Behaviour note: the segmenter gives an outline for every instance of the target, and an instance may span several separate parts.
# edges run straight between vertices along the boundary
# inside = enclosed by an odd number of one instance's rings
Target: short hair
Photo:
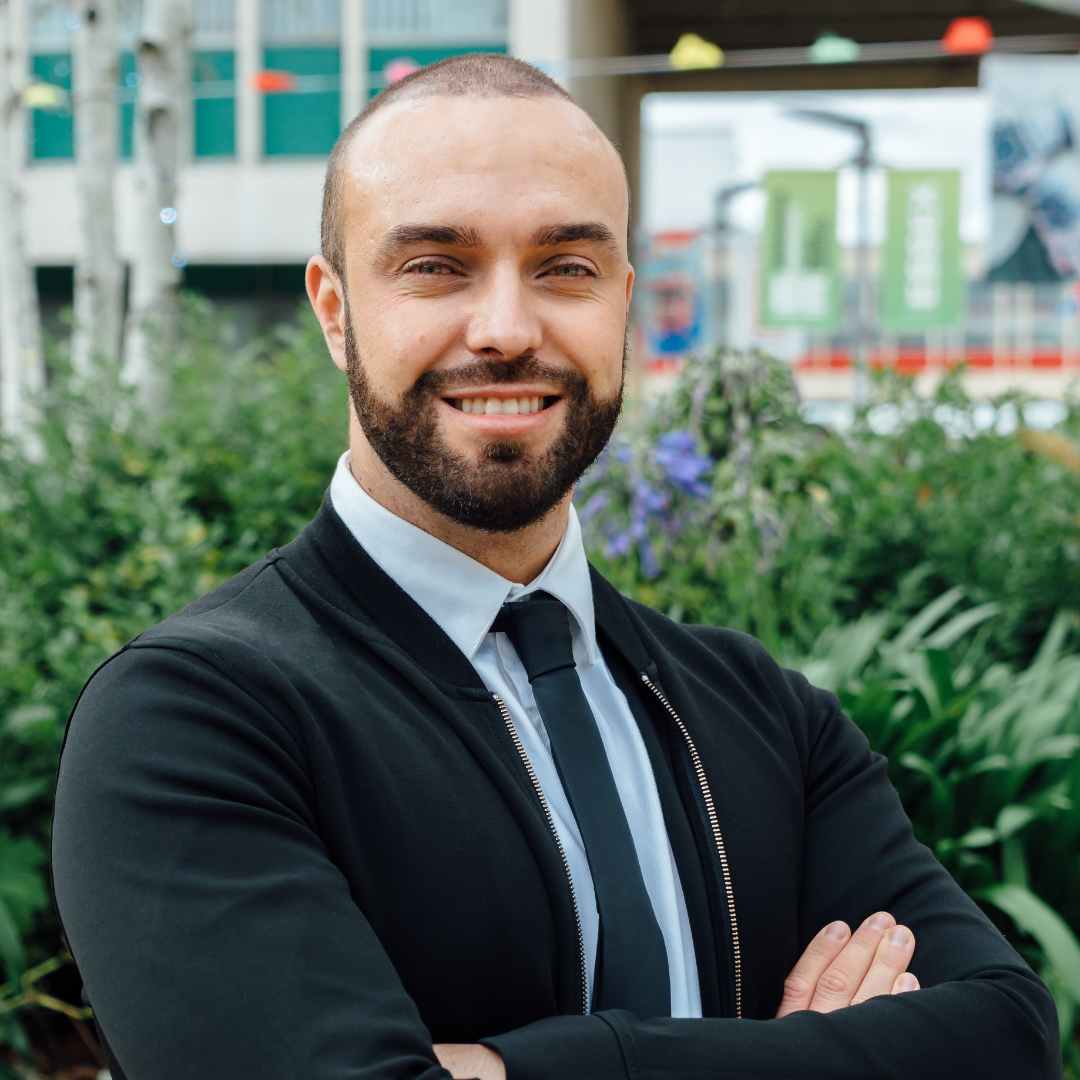
[[[330,156],[324,186],[321,225],[321,243],[322,253],[343,283],[345,278],[345,248],[343,240],[342,216],[344,179],[349,148],[358,129],[377,111],[395,102],[439,96],[455,96],[481,98],[517,97],[531,99],[554,97],[573,102],[571,94],[538,68],[506,54],[477,52],[446,58],[415,71],[384,89],[369,101],[362,111],[349,123],[337,140]]]

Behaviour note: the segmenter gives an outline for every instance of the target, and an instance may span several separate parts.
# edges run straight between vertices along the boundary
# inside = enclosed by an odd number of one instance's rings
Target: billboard
[[[657,233],[639,244],[639,271],[635,292],[639,323],[643,331],[646,361],[678,359],[699,350],[708,343],[708,284],[704,275],[705,237],[697,231]]]
[[[951,171],[890,171],[888,175],[888,199],[887,232],[883,255],[880,301],[880,324],[883,330],[898,332],[956,327],[961,321],[963,294],[959,227],[960,173]]]
[[[796,327],[826,331],[836,328],[840,318],[841,296],[838,248],[836,238],[836,172],[776,172],[766,173],[764,185],[768,197],[762,255],[761,321],[766,328]]]

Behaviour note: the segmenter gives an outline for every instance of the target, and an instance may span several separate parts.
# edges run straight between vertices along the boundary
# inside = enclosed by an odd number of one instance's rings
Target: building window
[[[266,48],[265,53],[265,66],[268,70],[287,71],[296,76],[295,90],[287,92],[267,94],[265,99],[266,155],[326,155],[332,148],[340,131],[340,49],[334,48]]]
[[[235,0],[193,0],[192,70],[193,86],[193,152],[195,157],[231,157],[236,153],[235,114]]]
[[[73,158],[73,127],[71,109],[69,104],[55,110],[34,109],[33,113],[32,138],[33,145],[32,156],[36,160]],[[31,64],[32,75],[41,81],[58,85],[71,92],[71,55],[65,52],[34,55]]]
[[[340,0],[262,0],[260,15],[262,37],[265,46],[264,65],[267,70],[287,72],[294,76],[294,87],[288,91],[267,94],[265,98],[265,154],[269,156],[292,155],[327,155],[340,132]]]
[[[193,53],[194,106],[194,155],[199,156],[231,156],[235,154],[235,60],[233,51],[201,51]]]
[[[130,159],[133,155],[133,136],[137,82],[133,77],[136,71],[134,54],[130,52],[120,52],[118,59],[120,94],[119,141],[119,154],[122,159]]]
[[[370,95],[374,95],[396,75],[413,67],[424,66],[450,56],[476,51],[506,53],[507,23],[507,0],[367,0],[365,7],[369,52]]]
[[[409,39],[422,45],[427,38],[429,44],[458,41],[487,44],[505,43],[507,31],[507,0],[366,0],[366,23],[370,35]]]

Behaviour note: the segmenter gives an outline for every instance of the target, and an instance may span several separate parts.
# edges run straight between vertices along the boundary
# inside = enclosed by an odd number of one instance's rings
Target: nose
[[[520,356],[534,354],[539,350],[543,337],[541,320],[531,304],[529,292],[515,267],[505,266],[496,268],[487,278],[477,295],[477,302],[471,313],[466,333],[466,346],[476,355],[486,355],[493,358],[510,360]]]

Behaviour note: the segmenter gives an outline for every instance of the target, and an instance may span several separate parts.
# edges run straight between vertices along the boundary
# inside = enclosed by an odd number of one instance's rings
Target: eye
[[[579,264],[561,264],[550,269],[547,273],[548,275],[569,278],[588,277],[595,276],[589,268]]]
[[[407,273],[423,276],[448,276],[455,273],[454,269],[450,266],[446,264],[438,262],[421,262],[410,265],[406,269]]]

